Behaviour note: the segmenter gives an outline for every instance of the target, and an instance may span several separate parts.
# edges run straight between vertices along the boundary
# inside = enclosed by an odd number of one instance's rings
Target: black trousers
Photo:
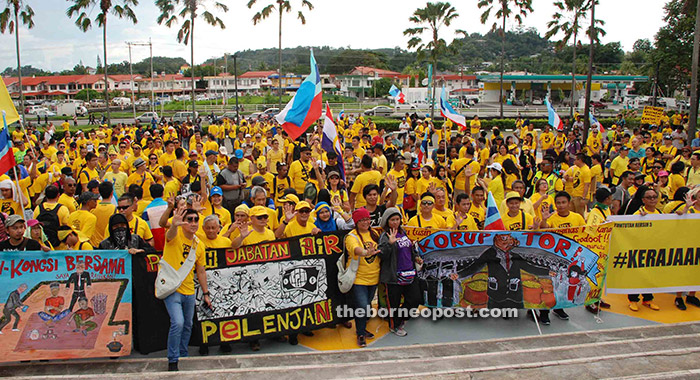
[[[385,294],[388,308],[390,313],[388,318],[389,326],[392,329],[396,328],[409,319],[409,311],[418,307],[420,302],[420,292],[417,277],[409,285],[385,284]]]
[[[629,294],[628,296],[628,300],[631,302],[638,302],[639,300],[639,294]],[[652,301],[654,298],[653,294],[642,294],[642,300],[645,302]]]
[[[17,329],[20,318],[19,314],[13,309],[9,310],[7,309],[3,309],[3,313],[2,320],[0,323],[0,331],[11,321],[11,317],[14,316],[15,318],[12,329]]]
[[[75,291],[73,292],[71,300],[70,305],[68,309],[69,310],[72,312],[73,308],[77,301],[80,297],[86,297],[86,295],[84,291]]]

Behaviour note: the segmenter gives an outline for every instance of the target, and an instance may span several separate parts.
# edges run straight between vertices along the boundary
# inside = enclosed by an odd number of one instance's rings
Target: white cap
[[[487,169],[494,169],[500,172],[501,171],[503,171],[502,165],[499,163],[496,162],[492,164],[487,166]]]

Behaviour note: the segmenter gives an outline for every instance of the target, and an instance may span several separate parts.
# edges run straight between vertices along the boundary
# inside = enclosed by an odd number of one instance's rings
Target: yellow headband
[[[435,203],[435,200],[433,196],[428,195],[421,197],[421,201],[429,201],[433,203]]]

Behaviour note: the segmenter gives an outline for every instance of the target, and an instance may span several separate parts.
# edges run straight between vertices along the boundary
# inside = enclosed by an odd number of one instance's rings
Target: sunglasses
[[[311,212],[311,210],[306,208],[300,210],[298,210],[298,213],[302,214],[306,214]]]
[[[65,184],[66,187],[76,187],[76,184]]]
[[[653,169],[662,169],[662,167],[660,166],[654,166]]]
[[[420,205],[427,206],[431,206],[435,203],[428,201],[424,201],[420,203],[422,204]]]
[[[254,217],[258,220],[265,220],[269,218],[269,216],[267,215],[259,215]]]
[[[121,210],[119,211],[125,210],[131,207],[131,205],[127,206],[117,206],[117,210]]]
[[[652,200],[654,199],[658,199],[658,196],[654,195],[655,196],[646,196],[643,198]]]

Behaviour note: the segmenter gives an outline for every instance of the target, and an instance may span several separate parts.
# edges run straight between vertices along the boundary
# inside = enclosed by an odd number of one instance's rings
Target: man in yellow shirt
[[[75,212],[71,213],[68,219],[68,225],[78,232],[79,236],[89,239],[90,243],[93,247],[97,247],[100,242],[95,242],[96,238],[95,236],[97,217],[90,212],[96,207],[99,197],[100,196],[92,192],[84,192],[79,197],[81,208]]]
[[[78,203],[75,198],[76,186],[76,181],[70,177],[66,177],[63,182],[64,193],[59,197],[58,202],[66,207],[70,213],[74,213],[78,208]]]
[[[443,217],[433,212],[435,203],[435,198],[431,193],[427,192],[421,195],[419,207],[419,213],[413,217],[408,222],[407,226],[417,227],[439,229],[443,229],[447,228],[447,223]]]
[[[551,131],[551,127],[549,125],[545,125],[543,133],[540,135],[539,139],[542,152],[544,152],[552,148],[554,141],[554,135]]]
[[[87,191],[87,184],[92,180],[100,180],[99,175],[96,169],[98,162],[98,157],[93,153],[89,152],[85,157],[86,166],[79,171],[78,178],[78,185],[82,187],[83,192]]]
[[[133,183],[139,185],[143,190],[143,200],[148,201],[152,201],[153,199],[150,193],[150,185],[156,182],[153,177],[150,173],[146,171],[146,161],[141,158],[139,158],[134,161],[133,165],[136,171],[127,178],[126,185],[127,190]],[[145,237],[144,240],[148,240]]]
[[[526,213],[519,208],[523,199],[519,193],[511,190],[505,197],[507,207],[507,211],[501,218],[504,225],[505,229],[510,231],[529,230],[533,229],[538,226],[534,226],[534,219],[530,214]]]
[[[127,193],[118,199],[117,211],[125,216],[127,219],[131,233],[139,235],[141,238],[152,246],[154,245],[153,235],[147,222],[137,216],[133,215],[136,210],[136,204],[133,197]],[[108,236],[108,229],[104,229],[104,236]]]
[[[311,164],[311,149],[305,146],[300,149],[300,159],[293,162],[290,166],[288,175],[292,182],[292,186],[294,187],[298,194],[303,194],[306,184],[309,183],[311,171],[314,170]]]
[[[620,177],[624,172],[628,170],[629,158],[628,159],[629,148],[625,146],[620,147],[619,155],[612,160],[610,168],[610,172],[612,179],[612,184],[616,187],[620,181]]]
[[[564,179],[566,183],[566,187],[571,194],[573,206],[573,211],[583,216],[587,210],[588,198],[590,193],[591,177],[590,170],[584,161],[586,155],[579,152],[574,160],[574,164],[564,175]]]
[[[372,169],[372,158],[366,155],[362,157],[361,164],[361,173],[356,178],[350,191],[349,199],[350,207],[353,210],[364,206],[366,202],[363,195],[363,191],[366,186],[371,184],[378,185],[382,179],[382,175],[377,171]]]
[[[481,123],[478,116],[475,115],[473,119],[471,120],[470,124],[470,128],[472,136],[478,136],[479,133],[481,128]]]

